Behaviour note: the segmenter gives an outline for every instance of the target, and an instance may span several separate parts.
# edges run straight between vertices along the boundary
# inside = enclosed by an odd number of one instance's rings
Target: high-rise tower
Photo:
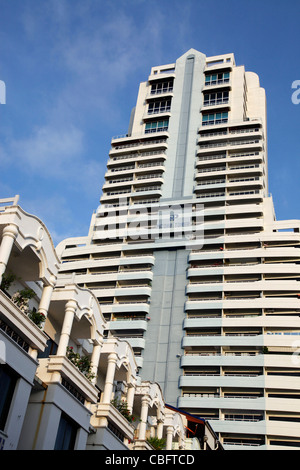
[[[140,84],[136,106],[132,113],[127,135],[113,138],[99,207],[92,218],[88,236],[64,241],[58,246],[63,262],[60,277],[74,275],[77,283],[92,289],[97,296],[112,333],[129,341],[134,349],[141,376],[160,383],[168,403],[211,421],[225,448],[248,446],[255,449],[300,447],[300,360],[297,352],[300,345],[300,289],[300,221],[276,221],[272,200],[268,193],[265,91],[260,86],[258,76],[235,64],[233,53],[209,58],[192,48],[174,63],[153,68],[147,80]]]

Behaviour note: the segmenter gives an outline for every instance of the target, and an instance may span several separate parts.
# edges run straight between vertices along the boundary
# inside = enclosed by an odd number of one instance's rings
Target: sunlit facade
[[[72,276],[77,284],[92,291],[97,298],[108,326],[108,334],[127,340],[133,349],[140,376],[159,383],[168,403],[206,419],[213,427],[225,449],[278,449],[300,448],[300,371],[297,350],[300,331],[299,265],[300,221],[277,221],[268,187],[266,108],[265,92],[257,75],[236,64],[233,53],[211,57],[192,49],[170,64],[153,67],[145,82],[140,84],[135,108],[132,112],[127,134],[112,139],[99,208],[93,215],[88,236],[63,241],[57,249],[63,263],[58,276],[58,284]],[[182,215],[188,208],[187,225]]]
[[[209,423],[197,419],[198,429],[197,435],[188,435],[189,417],[168,406],[159,383],[142,379],[138,374],[138,369],[132,348],[128,342],[113,336],[105,337],[107,325],[95,296],[89,289],[77,285],[73,279],[57,284],[60,261],[47,228],[40,219],[25,212],[18,204],[18,197],[0,199],[0,450],[99,450],[128,451],[143,450],[154,451],[159,443],[161,450],[216,450],[222,449]]]

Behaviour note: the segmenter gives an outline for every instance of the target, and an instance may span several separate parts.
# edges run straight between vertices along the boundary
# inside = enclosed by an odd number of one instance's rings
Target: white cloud
[[[51,195],[40,200],[39,198],[20,198],[20,204],[25,211],[36,216],[45,223],[55,245],[65,238],[73,236],[74,232],[74,223],[72,211],[66,198],[61,195]],[[86,228],[81,235],[85,235]],[[59,230],[56,228],[59,227]]]
[[[72,164],[72,160],[78,156],[83,150],[83,133],[78,129],[72,126],[59,129],[45,125],[34,130],[31,136],[25,139],[12,141],[10,146],[11,152],[26,171],[39,173],[47,172],[47,176],[54,176],[58,178],[64,177],[67,167]],[[70,168],[72,172],[72,165]]]
[[[26,210],[39,216],[46,224],[56,240],[79,232],[78,221],[86,209],[82,199],[97,207],[108,154],[101,154],[100,139],[96,133],[98,128],[102,137],[106,132],[104,146],[108,147],[111,136],[110,128],[113,134],[126,132],[128,121],[123,125],[120,119],[123,103],[132,92],[127,108],[128,118],[136,96],[139,71],[141,80],[145,79],[152,65],[162,63],[162,40],[167,37],[170,26],[167,19],[168,12],[156,11],[154,20],[150,4],[144,3],[148,11],[139,16],[134,10],[141,2],[137,0],[127,2],[120,0],[117,7],[113,1],[48,0],[47,2],[25,2],[19,12],[19,20],[23,27],[24,49],[18,41],[12,43],[12,57],[17,51],[19,62],[27,75],[28,83],[19,85],[26,90],[27,102],[33,103],[24,116],[28,117],[26,124],[27,134],[24,138],[24,128],[17,125],[1,144],[0,153],[3,157],[2,164],[11,171],[12,187],[17,187]],[[88,227],[82,227],[83,234],[87,233]],[[95,135],[98,142],[92,141]]]
[[[91,199],[98,200],[100,189],[100,179],[105,169],[104,164],[88,156],[83,131],[71,125],[59,128],[49,124],[34,129],[30,137],[19,139],[12,139],[6,143],[5,150],[0,148],[0,156],[3,166],[10,168],[16,179],[22,177],[23,189],[30,189],[27,179],[33,182],[31,190],[32,194],[37,194],[38,199],[47,197],[52,193],[56,194],[56,185],[67,194],[71,190],[69,198],[87,196]]]

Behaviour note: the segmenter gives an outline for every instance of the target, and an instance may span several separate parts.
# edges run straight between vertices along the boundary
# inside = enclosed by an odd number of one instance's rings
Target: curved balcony
[[[39,359],[39,365],[37,371],[37,377],[45,383],[48,384],[62,383],[69,384],[78,391],[80,395],[84,397],[88,401],[95,404],[97,401],[99,392],[96,388],[87,378],[72,362],[68,360],[66,356],[50,356],[49,358]]]
[[[126,314],[127,313],[131,313],[136,312],[134,313],[140,312],[148,314],[150,309],[150,305],[148,303],[142,302],[138,302],[131,301],[127,302],[123,302],[111,304],[111,309],[112,313],[122,313]]]
[[[137,330],[135,329],[146,331],[147,329],[148,321],[145,319],[140,319],[142,318],[137,319],[133,317],[128,316],[128,318],[119,318],[112,320],[108,322],[108,329],[111,331],[115,331],[117,335],[118,330],[128,330],[129,333],[130,331],[131,330]]]
[[[0,289],[0,318],[20,336],[29,347],[42,351],[44,350],[47,341],[47,337],[39,327],[33,323],[27,315]],[[3,326],[2,330],[3,329],[5,331]]]
[[[103,403],[99,403],[96,408],[91,420],[91,424],[97,429],[102,427],[107,429],[107,424],[110,422],[124,437],[132,441],[134,437],[135,428],[111,403],[107,404]],[[89,442],[89,446],[97,442],[97,435],[91,435]]]

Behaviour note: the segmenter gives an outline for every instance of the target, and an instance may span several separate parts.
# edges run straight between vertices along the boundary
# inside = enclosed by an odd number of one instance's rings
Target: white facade
[[[298,356],[300,321],[299,277],[300,221],[276,221],[272,201],[268,193],[266,109],[265,94],[257,75],[236,64],[233,54],[210,57],[192,49],[174,63],[152,68],[148,79],[140,85],[136,104],[127,135],[113,138],[99,208],[92,218],[88,236],[63,241],[57,249],[63,261],[58,283],[74,274],[77,283],[92,290],[97,297],[111,333],[131,343],[141,375],[160,384],[167,402],[209,420],[226,449],[283,449],[300,448],[300,374]],[[190,234],[183,234],[182,223],[176,225],[177,207],[188,207],[192,210],[189,222]]]
[[[17,198],[0,200],[0,421],[0,448],[4,450],[154,450],[152,437],[165,441],[165,450],[184,449],[190,446],[190,439],[186,440],[186,418],[175,410],[171,411],[167,408],[159,383],[140,379],[133,349],[128,342],[112,336],[104,337],[107,325],[96,297],[91,290],[76,285],[73,278],[58,285],[57,278],[60,262],[46,227],[38,218],[25,212],[19,205]],[[216,434],[207,426],[202,426],[202,438],[193,441],[199,450],[205,448],[204,435],[209,435],[212,441],[212,448],[216,447]]]

